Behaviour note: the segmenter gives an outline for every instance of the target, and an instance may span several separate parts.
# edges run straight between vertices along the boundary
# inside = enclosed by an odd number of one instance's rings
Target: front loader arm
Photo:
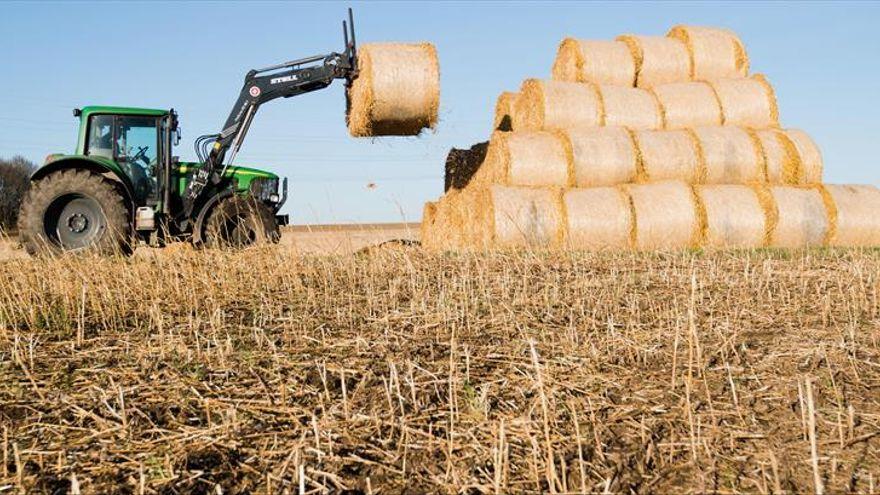
[[[246,75],[243,86],[220,134],[201,136],[196,142],[196,152],[204,164],[195,171],[188,185],[184,198],[185,221],[191,220],[203,191],[209,183],[216,184],[221,181],[225,170],[233,161],[241,147],[256,113],[261,105],[278,98],[287,98],[326,88],[336,79],[345,79],[347,88],[357,76],[357,57],[352,12],[349,8],[349,24],[342,22],[346,48],[343,53],[333,53],[305,58],[250,71]],[[231,151],[231,155],[226,160],[226,154]]]

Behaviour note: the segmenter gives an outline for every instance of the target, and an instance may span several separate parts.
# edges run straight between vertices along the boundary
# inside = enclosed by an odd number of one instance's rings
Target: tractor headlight
[[[278,203],[280,199],[280,196],[276,193],[274,193],[269,196],[269,201],[273,203]]]

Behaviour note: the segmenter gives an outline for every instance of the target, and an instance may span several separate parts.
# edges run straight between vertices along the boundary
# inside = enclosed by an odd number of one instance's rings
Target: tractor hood
[[[226,178],[232,178],[237,185],[236,189],[240,191],[245,191],[250,189],[252,180],[261,179],[278,180],[279,176],[273,173],[263,170],[244,166],[230,166],[225,172],[223,176]],[[177,171],[178,176],[182,179],[181,184],[181,192],[187,181],[184,178],[191,176],[194,170],[202,166],[202,163],[194,162],[180,162]]]

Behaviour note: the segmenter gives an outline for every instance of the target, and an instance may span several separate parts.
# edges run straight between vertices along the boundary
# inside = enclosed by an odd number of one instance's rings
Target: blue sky
[[[880,184],[877,149],[880,131],[880,3],[796,2],[457,2],[60,2],[7,2],[0,4],[0,30],[3,34],[0,86],[0,156],[22,155],[39,163],[50,152],[70,151],[75,147],[76,123],[70,109],[90,104],[175,108],[180,114],[185,137],[175,154],[193,160],[192,140],[200,134],[217,132],[226,117],[248,69],[343,48],[340,23],[349,4],[355,8],[358,41],[431,41],[437,46],[441,65],[441,121],[436,132],[413,138],[352,139],[345,130],[343,84],[304,96],[271,102],[262,108],[235,163],[266,168],[290,178],[292,196],[285,209],[296,223],[317,223],[419,220],[423,203],[442,194],[444,157],[450,146],[465,147],[489,137],[495,98],[502,90],[514,90],[526,77],[548,77],[558,42],[565,36],[607,39],[623,33],[662,34],[677,23],[727,26],[738,32],[747,46],[754,71],[765,73],[776,88],[783,125],[805,129],[817,140],[825,155],[827,182]]]

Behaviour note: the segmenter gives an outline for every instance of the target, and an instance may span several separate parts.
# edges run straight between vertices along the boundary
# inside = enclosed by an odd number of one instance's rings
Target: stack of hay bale
[[[823,158],[815,142],[803,131],[780,127],[774,89],[763,75],[750,75],[747,53],[737,35],[725,29],[677,26],[665,36],[622,35],[613,41],[566,39],[560,45],[550,80],[527,79],[517,93],[504,92],[496,101],[495,128],[488,145],[454,151],[447,163],[447,193],[439,200],[425,205],[422,228],[422,244],[429,249],[487,249],[516,246],[580,249],[677,249],[693,247],[738,248],[880,245],[880,190],[872,186],[822,185]]]

